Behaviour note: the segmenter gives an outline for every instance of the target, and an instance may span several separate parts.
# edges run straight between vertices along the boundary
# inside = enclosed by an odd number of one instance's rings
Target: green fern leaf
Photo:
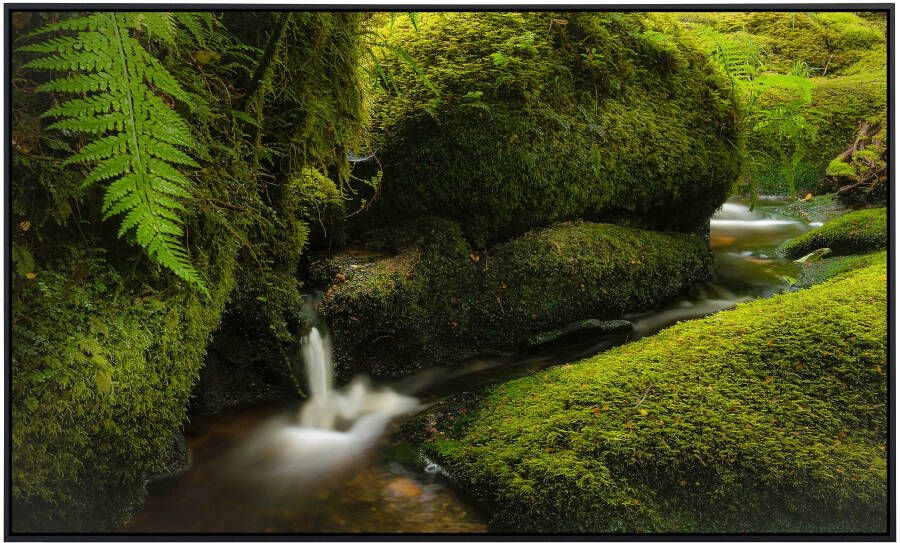
[[[65,160],[64,164],[95,163],[83,182],[84,187],[100,182],[108,182],[101,207],[104,219],[121,216],[120,237],[131,233],[150,258],[193,286],[205,291],[204,282],[192,265],[182,242],[184,202],[191,198],[190,180],[177,166],[199,167],[188,151],[198,150],[186,122],[162,97],[167,97],[191,105],[195,103],[163,65],[145,49],[137,37],[140,32],[169,46],[175,46],[175,23],[186,19],[169,13],[101,13],[51,24],[32,35],[73,30],[77,35],[52,38],[21,48],[26,51],[45,55],[28,62],[29,68],[63,73],[38,87],[36,91],[79,95],[47,110],[43,116],[59,119],[48,129],[87,134],[94,139]],[[192,33],[203,30],[198,19],[191,19]]]
[[[120,111],[119,102],[114,95],[96,95],[89,97],[69,100],[44,112],[40,117],[78,117],[91,113],[96,114],[107,113],[114,110]]]

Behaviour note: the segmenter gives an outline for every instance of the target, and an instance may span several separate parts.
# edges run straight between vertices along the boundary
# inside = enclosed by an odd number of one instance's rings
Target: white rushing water
[[[417,398],[400,394],[389,388],[375,386],[364,376],[358,376],[341,390],[333,387],[333,365],[330,342],[322,336],[317,328],[313,328],[301,343],[310,397],[302,406],[298,417],[278,417],[263,425],[234,455],[235,469],[242,470],[244,477],[265,478],[275,485],[288,485],[320,479],[351,462],[374,445],[394,418],[414,412],[422,406]]]

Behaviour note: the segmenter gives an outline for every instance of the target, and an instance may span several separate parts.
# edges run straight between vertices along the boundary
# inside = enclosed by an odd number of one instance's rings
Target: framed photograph
[[[542,5],[5,4],[5,325],[5,536],[8,540],[535,539],[893,540],[895,532],[893,180],[894,4]]]

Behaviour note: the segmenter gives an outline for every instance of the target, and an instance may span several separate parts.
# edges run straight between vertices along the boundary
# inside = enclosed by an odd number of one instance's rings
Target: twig
[[[653,385],[650,385],[645,391],[643,395],[639,401],[634,407],[634,409],[636,409],[643,403],[650,391],[653,387]]]

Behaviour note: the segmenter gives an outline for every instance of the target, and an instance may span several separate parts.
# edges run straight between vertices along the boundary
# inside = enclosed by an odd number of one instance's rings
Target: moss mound
[[[336,339],[336,354],[347,372],[405,373],[423,366],[452,363],[479,351],[508,350],[524,345],[531,336],[578,320],[618,318],[625,312],[647,309],[683,290],[709,273],[709,252],[703,240],[692,235],[659,233],[612,225],[580,222],[556,224],[495,246],[485,252],[474,252],[455,223],[438,219],[399,229],[405,239],[379,248],[398,252],[395,256],[341,256],[321,264],[320,282],[333,283],[324,296],[323,313]],[[390,233],[376,232],[377,239],[389,239]]]
[[[863,253],[886,248],[888,239],[886,208],[873,208],[848,213],[812,231],[784,243],[777,251],[791,258],[799,258],[817,249],[826,247],[831,249],[833,254],[837,256],[858,253]]]
[[[703,53],[682,37],[676,23],[662,15],[607,13],[482,13],[420,14],[416,31],[408,22],[398,23],[388,33],[388,46],[403,48],[415,62],[384,61],[397,92],[382,97],[374,110],[383,175],[379,195],[363,224],[395,224],[398,219],[438,214],[459,221],[477,246],[561,220],[577,218],[661,229],[693,229],[704,222],[726,198],[738,171],[731,103]]]
[[[807,288],[813,285],[819,284],[850,271],[869,266],[876,263],[886,263],[886,251],[862,255],[854,255],[841,257],[827,258],[804,266],[796,282],[792,288],[796,289]]]
[[[516,531],[671,532],[885,531],[887,490],[886,267],[881,263],[809,289],[749,303],[702,320],[679,324],[657,335],[578,363],[561,366],[478,393],[462,411],[431,417],[437,425],[425,450],[486,504],[495,528]]]

